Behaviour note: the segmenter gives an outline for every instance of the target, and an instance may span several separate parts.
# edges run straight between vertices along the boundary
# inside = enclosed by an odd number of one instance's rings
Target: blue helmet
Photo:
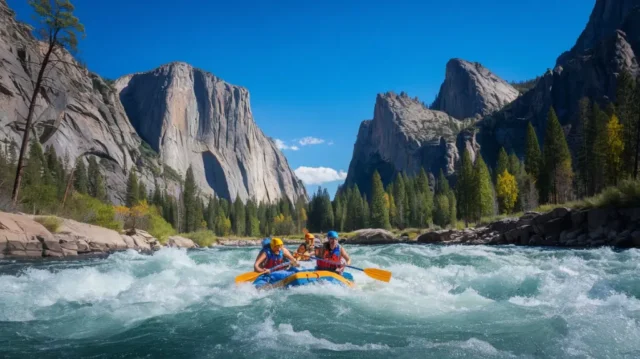
[[[262,245],[263,247],[269,245],[270,245],[271,239],[272,238],[268,237],[262,240]]]
[[[327,237],[330,238],[338,238],[338,233],[335,231],[330,231],[327,233]]]

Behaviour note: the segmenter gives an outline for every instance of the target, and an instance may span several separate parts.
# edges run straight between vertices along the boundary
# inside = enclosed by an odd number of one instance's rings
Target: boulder
[[[605,208],[597,209],[592,209],[588,211],[587,219],[588,221],[588,231],[593,232],[604,226],[607,222],[610,213],[612,212],[611,209]]]
[[[127,244],[119,233],[113,230],[89,224],[83,223],[68,219],[64,219],[56,235],[59,240],[63,240],[67,242],[75,242],[78,248],[77,252],[80,253],[92,252],[103,253],[119,250],[124,250],[128,248]]]
[[[502,232],[506,232],[516,228],[518,227],[520,220],[521,219],[515,218],[507,218],[494,222],[488,225],[487,228],[492,231]]]
[[[42,225],[27,216],[9,213],[0,212],[0,249],[3,255],[7,257],[34,257],[43,256],[44,247],[42,243],[46,242],[51,248],[60,249],[59,247],[55,247],[56,241],[53,235]]]
[[[178,236],[172,236],[168,238],[166,246],[168,247],[189,248],[197,248],[197,245],[190,239]]]
[[[362,230],[355,231],[353,236],[347,240],[344,241],[344,243],[349,244],[385,244],[396,243],[404,241],[400,238],[396,237],[393,233],[383,229],[360,229]]]

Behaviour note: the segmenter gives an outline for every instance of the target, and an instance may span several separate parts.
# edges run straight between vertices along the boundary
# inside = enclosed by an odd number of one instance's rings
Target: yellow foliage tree
[[[134,206],[130,208],[123,206],[114,206],[116,217],[123,222],[125,228],[129,229],[133,229],[140,228],[140,224],[149,214],[150,208],[146,200],[142,200],[144,201],[139,202]]]
[[[500,208],[502,213],[510,213],[513,209],[515,205],[518,195],[518,189],[517,182],[514,176],[510,174],[507,170],[504,170],[503,173],[498,175],[497,182],[496,190]]]
[[[609,183],[609,184],[616,185],[622,171],[622,154],[624,150],[623,131],[623,126],[620,122],[617,116],[614,113],[607,124],[606,131],[606,173]]]

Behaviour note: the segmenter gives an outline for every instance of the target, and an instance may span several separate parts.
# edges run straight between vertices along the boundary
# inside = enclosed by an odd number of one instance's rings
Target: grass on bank
[[[63,222],[60,218],[53,216],[38,216],[34,218],[34,220],[42,225],[51,233],[57,233],[59,230]]]

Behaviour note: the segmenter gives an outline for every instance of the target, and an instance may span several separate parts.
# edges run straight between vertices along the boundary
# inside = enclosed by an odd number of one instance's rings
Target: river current
[[[0,260],[0,358],[15,358],[339,358],[640,358],[640,250],[615,251],[608,248],[581,250],[564,250],[517,247],[391,245],[387,246],[346,246],[355,266],[383,268],[394,273],[390,283],[377,282],[359,271],[351,270],[358,287],[352,289],[329,284],[304,286],[285,290],[257,291],[250,285],[235,286],[234,276],[250,270],[259,248],[220,248],[190,251],[166,248],[147,256],[132,251],[116,253],[106,258],[31,262]]]

